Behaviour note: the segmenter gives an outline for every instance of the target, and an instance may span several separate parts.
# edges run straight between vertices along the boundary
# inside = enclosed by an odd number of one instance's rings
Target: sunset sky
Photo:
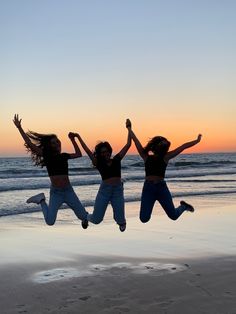
[[[187,141],[195,139],[199,132],[203,134],[202,143],[185,152],[201,152],[236,151],[236,0],[200,0],[192,1],[172,0],[168,1],[158,0],[46,0],[35,1],[29,0],[0,1],[0,37],[1,41],[0,58],[0,131],[1,135],[0,148],[0,156],[22,156],[26,155],[22,140],[12,122],[14,113],[20,113],[25,131],[29,129],[43,133],[56,133],[62,141],[64,151],[70,151],[71,147],[66,135],[70,131],[79,132],[91,149],[100,140],[108,140],[116,152],[125,144],[127,135],[125,124],[126,117],[133,121],[133,128],[143,144],[151,137],[157,135],[166,136],[172,143],[173,148]],[[136,152],[134,144],[129,153]]]

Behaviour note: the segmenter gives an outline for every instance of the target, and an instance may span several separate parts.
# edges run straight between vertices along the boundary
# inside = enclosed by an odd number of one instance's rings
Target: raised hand
[[[126,119],[126,128],[128,128],[128,129],[132,127],[131,122],[129,119]]]
[[[202,134],[199,134],[197,138],[197,141],[200,142],[202,137]]]
[[[14,117],[13,122],[17,128],[20,128],[21,127],[21,123],[22,119],[19,119],[19,115],[17,114],[15,114]]]

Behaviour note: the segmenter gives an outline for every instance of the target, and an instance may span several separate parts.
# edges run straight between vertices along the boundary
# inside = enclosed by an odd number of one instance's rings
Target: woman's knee
[[[47,220],[46,223],[47,225],[52,226],[55,224],[55,220]]]
[[[141,213],[139,219],[140,217],[140,221],[143,223],[146,223],[150,220],[151,216],[152,215],[145,215]]]
[[[94,218],[96,219],[92,219],[91,222],[94,224],[100,224],[103,220],[103,218]]]
[[[97,215],[91,214],[90,213],[87,217],[88,221],[92,222],[94,224],[100,224],[103,220],[104,216]]]
[[[178,219],[178,215],[177,215],[174,213],[167,213],[168,217],[172,220],[174,220],[174,221]]]

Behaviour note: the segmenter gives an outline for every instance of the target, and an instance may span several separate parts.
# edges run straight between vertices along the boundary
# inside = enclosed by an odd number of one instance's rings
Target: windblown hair
[[[168,152],[170,146],[170,143],[165,137],[159,136],[155,136],[148,142],[144,149],[144,152],[147,153],[151,152],[158,155],[163,156]],[[169,145],[159,145],[163,140],[167,141],[169,144]]]
[[[112,153],[112,148],[110,144],[106,141],[105,142],[101,142],[96,145],[95,147],[94,156],[98,161],[101,160],[101,150],[102,148],[106,148],[111,155]]]
[[[53,151],[51,147],[51,139],[58,137],[54,134],[40,134],[32,131],[28,131],[26,134],[30,139],[34,145],[35,145],[42,150],[42,155],[39,155],[34,151],[25,143],[25,148],[26,146],[27,152],[31,152],[31,158],[36,166],[40,166],[44,168],[45,164],[44,158],[53,154]]]

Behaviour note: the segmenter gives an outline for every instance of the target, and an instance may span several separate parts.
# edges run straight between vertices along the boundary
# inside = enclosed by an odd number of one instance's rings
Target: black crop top
[[[44,160],[48,173],[49,176],[62,175],[68,175],[68,159],[70,159],[70,154],[66,153],[62,153],[60,154],[49,156],[44,156]]]
[[[111,161],[111,165],[107,165],[106,161],[101,160],[97,163],[96,167],[100,173],[102,177],[102,180],[105,180],[114,177],[121,177],[121,159],[119,154],[116,154]]]
[[[146,160],[145,164],[145,168],[146,176],[159,176],[164,178],[167,165],[167,164],[162,157],[154,155],[149,155]]]

